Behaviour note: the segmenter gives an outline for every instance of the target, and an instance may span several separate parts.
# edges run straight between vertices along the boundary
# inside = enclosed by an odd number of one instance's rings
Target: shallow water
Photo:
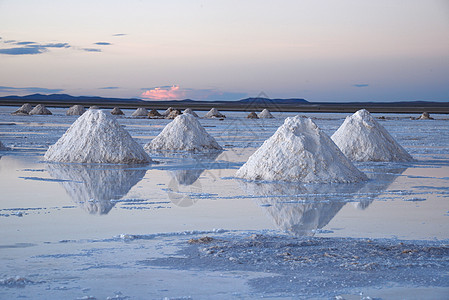
[[[359,238],[446,242],[449,238],[449,122],[444,115],[432,115],[436,120],[413,120],[403,115],[389,115],[381,123],[417,161],[409,163],[363,163],[355,164],[371,178],[368,182],[356,184],[341,184],[301,185],[247,182],[233,178],[235,172],[246,160],[283,122],[284,118],[295,113],[274,113],[275,119],[252,120],[244,118],[246,113],[224,112],[228,117],[224,121],[200,119],[204,127],[226,149],[222,153],[210,156],[151,155],[159,164],[132,166],[104,165],[57,164],[43,162],[43,154],[65,131],[77,117],[65,115],[65,109],[51,109],[53,116],[11,116],[16,107],[0,107],[0,141],[13,150],[0,152],[0,251],[1,255],[0,280],[9,276],[23,276],[34,282],[19,290],[0,284],[0,297],[57,298],[64,294],[76,298],[92,294],[104,298],[117,295],[115,289],[106,289],[109,283],[124,289],[128,280],[115,282],[112,278],[100,282],[97,289],[79,278],[112,275],[156,271],[149,265],[126,268],[121,256],[146,255],[136,250],[142,246],[156,256],[158,252],[174,252],[165,239],[152,241],[162,233],[219,234],[223,231],[238,234],[243,232],[267,233],[271,236],[289,236],[293,238],[342,238]],[[176,287],[158,282],[159,290],[152,290],[152,298],[188,296],[205,299],[209,294],[233,296],[232,285],[238,282],[240,297],[271,296],[270,291],[263,291],[263,284],[255,286],[241,283],[261,276],[258,272],[238,272],[221,276],[223,292],[219,285],[189,293],[180,285],[188,286],[180,271],[158,270],[157,274],[162,278],[179,276]],[[140,144],[144,145],[160,132],[169,121],[126,118],[117,118]],[[330,136],[343,122],[345,114],[307,113]],[[95,262],[85,262],[87,256],[107,252],[106,248],[115,253],[123,252],[117,259],[103,257],[101,267],[94,271]],[[185,270],[193,282],[200,283],[208,278],[204,270],[200,273]],[[119,234],[153,237],[125,244]],[[85,271],[81,266],[72,273],[60,270],[72,264],[90,265]],[[128,294],[138,298],[149,291],[136,288]],[[63,253],[71,254],[55,259],[55,255]],[[145,284],[144,280],[136,279],[136,284]],[[134,111],[124,110],[127,117]],[[329,290],[327,296],[338,295]],[[178,240],[177,235],[170,239]]]

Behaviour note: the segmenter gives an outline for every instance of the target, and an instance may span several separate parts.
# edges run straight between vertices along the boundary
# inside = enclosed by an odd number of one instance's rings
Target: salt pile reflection
[[[266,210],[267,215],[269,215],[279,229],[296,236],[312,236],[326,226],[348,202],[354,203],[357,208],[365,209],[406,169],[404,168],[396,168],[394,169],[377,169],[367,176],[371,179],[367,182],[343,184],[298,184],[275,182],[259,182],[239,181],[242,188],[247,194],[256,196],[255,201]]]
[[[130,189],[145,177],[146,169],[133,169],[128,166],[116,165],[95,165],[50,163],[45,166],[52,177],[59,180],[64,180],[60,184],[64,187],[67,193],[75,203],[91,214],[107,214],[114,207],[115,203],[113,200],[118,200],[128,193]]]

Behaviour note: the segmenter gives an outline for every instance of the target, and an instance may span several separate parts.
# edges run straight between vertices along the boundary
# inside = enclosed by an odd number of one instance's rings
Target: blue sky
[[[66,93],[74,95],[94,95],[110,97],[137,97],[155,101],[162,99],[232,100],[256,96],[262,92],[273,98],[304,98],[310,101],[395,101],[415,100],[449,101],[449,0],[381,0],[375,1],[345,0],[295,1],[291,0],[271,1],[136,1],[88,1],[0,0],[0,96],[15,94],[22,95],[33,93]]]

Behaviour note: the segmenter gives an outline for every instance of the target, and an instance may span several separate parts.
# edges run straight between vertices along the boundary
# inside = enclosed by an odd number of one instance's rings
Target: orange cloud
[[[144,91],[141,95],[142,98],[150,99],[151,100],[178,100],[183,99],[186,95],[185,91],[181,90],[179,86],[175,85],[167,87],[157,87]]]

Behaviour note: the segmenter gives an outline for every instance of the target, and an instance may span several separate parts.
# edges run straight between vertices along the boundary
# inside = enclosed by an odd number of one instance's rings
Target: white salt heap
[[[261,118],[274,118],[274,117],[268,109],[263,109],[261,113],[258,114],[258,117]]]
[[[190,108],[188,108],[184,110],[183,114],[187,114],[188,113],[194,116],[195,117],[200,117]]]
[[[29,113],[31,115],[52,115],[52,114],[44,105],[40,104],[37,105],[37,106],[32,109]]]
[[[166,111],[162,113],[163,116],[167,116],[175,109],[172,107],[168,107]]]
[[[74,122],[66,132],[54,145],[50,146],[45,155],[45,160],[57,162],[96,163],[114,163],[123,164],[144,163],[151,162],[150,158],[144,150],[112,116],[100,110],[88,110]]]
[[[183,114],[178,116],[162,130],[160,134],[145,146],[145,150],[156,151],[167,151],[174,152],[179,151],[200,152],[221,151],[222,147],[217,143],[213,137],[209,135],[196,118],[190,114]]]
[[[225,118],[225,115],[221,114],[216,108],[213,108],[203,117],[208,118]]]
[[[123,111],[118,107],[114,107],[110,113],[113,115],[124,115]]]
[[[299,182],[309,183],[313,182],[320,183],[327,183],[338,182],[345,183],[362,181],[368,178],[354,166],[344,155],[332,141],[311,119],[299,116],[286,119],[283,125],[279,127],[272,137],[266,140],[263,144],[236,173],[236,177],[251,180],[282,181]]]
[[[81,105],[75,105],[71,107],[70,107],[66,113],[66,115],[81,115],[86,111],[84,107]]]
[[[11,114],[16,115],[28,115],[32,109],[32,107],[29,103],[25,103],[16,111]]]
[[[332,139],[346,156],[351,160],[356,161],[413,161],[413,159],[377,121],[371,115],[367,110],[363,109],[347,117],[344,122],[332,136]]]
[[[135,117],[147,117],[148,115],[148,110],[145,108],[138,108],[134,113],[133,111],[132,116]]]

